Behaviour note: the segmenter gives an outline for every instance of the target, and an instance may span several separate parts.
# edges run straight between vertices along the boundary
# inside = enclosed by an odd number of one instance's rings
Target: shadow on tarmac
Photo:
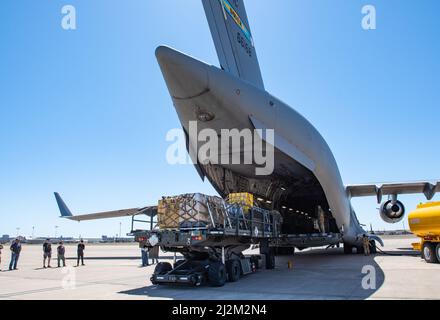
[[[87,260],[137,260],[141,261],[141,257],[139,256],[122,256],[116,257],[118,256],[108,257],[91,257],[85,256],[84,258],[85,262]],[[160,256],[159,260],[162,259],[173,259],[173,256]],[[68,260],[72,260],[76,261],[77,259],[77,257],[69,257],[65,259]]]
[[[120,292],[122,294],[181,300],[189,299],[202,300],[309,300],[319,299],[342,300],[348,299],[361,300],[371,297],[383,284],[385,280],[384,272],[374,260],[382,255],[366,256],[358,254],[345,255],[342,249],[317,249],[309,251],[296,253],[295,256],[277,256],[277,266],[275,270],[261,270],[255,274],[244,277],[236,283],[227,283],[224,287],[216,288],[207,286],[196,288],[180,286],[146,286],[141,288]],[[293,262],[293,269],[288,268],[288,261]]]

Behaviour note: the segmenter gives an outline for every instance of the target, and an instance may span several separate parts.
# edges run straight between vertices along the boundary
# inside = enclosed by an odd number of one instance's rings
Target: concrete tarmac
[[[117,244],[87,245],[86,252],[86,266],[75,267],[76,246],[66,246],[68,268],[56,268],[56,259],[52,259],[52,269],[42,269],[42,247],[33,245],[24,245],[19,263],[19,271],[6,271],[10,256],[8,246],[3,250],[0,277],[0,299],[36,299],[51,300],[102,299],[127,299],[228,300],[267,299],[280,300],[329,299],[333,300],[346,299],[440,299],[440,264],[427,264],[420,258],[418,253],[411,250],[411,243],[418,240],[412,237],[394,236],[384,237],[386,254],[367,257],[360,255],[344,255],[342,249],[314,249],[298,253],[293,257],[277,257],[277,266],[275,270],[261,270],[257,273],[245,277],[235,283],[228,283],[222,288],[203,287],[199,288],[153,286],[149,280],[155,266],[140,268],[140,250],[136,244]],[[163,253],[161,261],[172,261],[172,254]],[[288,269],[288,261],[293,261],[293,269]]]

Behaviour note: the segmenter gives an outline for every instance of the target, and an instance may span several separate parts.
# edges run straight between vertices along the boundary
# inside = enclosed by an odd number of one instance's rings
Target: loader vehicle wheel
[[[241,273],[241,269],[240,264],[238,260],[230,260],[226,262],[226,268],[228,276],[228,280],[231,282],[236,282],[240,279]]]
[[[167,273],[171,271],[173,269],[170,263],[164,262],[160,262],[162,263],[157,264],[154,271],[154,274],[162,275]]]
[[[189,277],[191,285],[195,287],[197,284],[197,276],[193,275],[192,275]]]
[[[439,261],[437,258],[436,253],[436,249],[434,244],[426,242],[423,246],[423,256],[426,262],[429,263],[438,263]]]
[[[174,265],[174,269],[175,269],[180,266],[187,261],[185,260],[178,260],[174,263],[173,267]]]
[[[211,264],[210,265],[208,271],[208,280],[210,285],[214,287],[221,287],[225,285],[227,279],[227,275],[225,266],[223,263],[219,262],[215,262]]]

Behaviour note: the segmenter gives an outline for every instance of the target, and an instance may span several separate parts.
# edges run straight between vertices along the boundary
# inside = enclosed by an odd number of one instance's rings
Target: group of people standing
[[[18,261],[21,253],[22,247],[21,241],[18,237],[10,244],[11,258],[9,268],[10,271],[18,269]],[[51,268],[52,250],[52,244],[50,240],[51,239],[47,239],[43,244],[43,269]],[[61,262],[64,268],[66,265],[66,260],[65,256],[66,250],[63,241],[59,241],[57,249],[57,262],[58,268],[61,267]],[[85,245],[83,240],[81,239],[77,247],[77,266],[81,265],[84,266],[84,257]],[[1,269],[1,263],[2,249],[4,249],[4,246],[0,244],[0,271]]]
[[[159,263],[159,246],[153,246],[145,243],[141,249],[142,257],[142,267],[150,266],[149,259],[151,259],[151,264],[155,264]],[[21,240],[17,238],[10,244],[11,258],[9,266],[9,270],[18,270],[18,262],[22,248]],[[50,239],[46,239],[43,245],[43,269],[51,268],[52,251],[52,243]],[[57,257],[57,267],[66,267],[66,259],[65,257],[66,249],[63,241],[60,241],[56,249]],[[84,267],[84,257],[85,245],[83,240],[81,239],[77,247],[77,268],[80,264]],[[2,253],[3,245],[0,244],[0,269],[1,271]]]
[[[50,262],[52,257],[52,244],[49,238],[43,244],[43,268],[51,268]],[[66,267],[65,256],[65,251],[66,253],[65,247],[63,241],[60,241],[57,250],[57,265],[59,269],[62,263],[64,268]],[[81,260],[81,265],[84,266],[84,257],[85,245],[83,240],[81,239],[77,247],[77,268]],[[47,261],[47,267],[46,264],[46,259]]]

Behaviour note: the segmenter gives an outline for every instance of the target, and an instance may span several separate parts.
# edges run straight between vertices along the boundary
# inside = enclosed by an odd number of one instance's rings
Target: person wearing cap
[[[63,263],[63,267],[66,267],[65,258],[65,248],[62,240],[61,242],[60,240],[59,245],[57,248],[57,256],[58,268],[60,268],[61,264],[60,264],[62,260]]]

